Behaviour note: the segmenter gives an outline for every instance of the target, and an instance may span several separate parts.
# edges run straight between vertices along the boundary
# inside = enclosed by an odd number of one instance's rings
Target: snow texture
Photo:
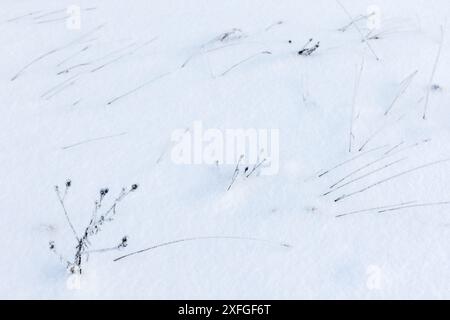
[[[449,0],[368,0],[283,0],[229,0],[225,1],[143,0],[126,1],[114,0],[2,0],[0,4],[0,151],[1,224],[0,297],[7,299],[98,299],[102,298],[201,299],[321,299],[450,298],[450,197],[448,184],[450,177],[450,34],[448,30]],[[178,165],[171,160],[172,134],[177,128],[190,130],[197,120],[207,129],[279,129],[279,173],[272,175],[239,176],[227,192],[236,164]],[[73,257],[75,240],[54,190],[55,185],[63,186],[68,178],[73,182],[64,203],[76,231],[81,233],[88,223],[100,188],[110,188],[105,202],[110,205],[122,189],[138,183],[139,188],[118,204],[114,220],[105,225],[92,242],[92,250],[118,245],[125,234],[128,238],[126,248],[90,255],[81,276],[71,275],[48,247],[51,240],[63,256]],[[175,243],[114,261],[119,256],[166,242],[197,237],[201,239]],[[306,43],[310,49],[319,42],[318,49],[299,55]]]

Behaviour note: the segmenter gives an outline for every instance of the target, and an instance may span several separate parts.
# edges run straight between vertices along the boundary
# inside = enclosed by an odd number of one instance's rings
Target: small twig
[[[80,142],[66,146],[62,147],[61,149],[65,150],[71,148],[84,144],[100,140],[102,140],[117,137],[127,134],[127,132],[122,132],[122,133],[106,136],[104,136],[96,138],[84,140]]]
[[[230,185],[228,186],[227,191],[229,191],[234,183],[236,179],[239,174],[240,170],[239,171],[239,166],[241,162],[244,157],[244,155],[241,155],[235,168]]]
[[[322,195],[322,196],[326,196],[332,193],[357,181],[358,181],[383,170],[392,166],[398,163],[407,159],[406,157],[397,160],[389,163],[381,167],[371,171],[367,173],[349,181],[323,194]]]
[[[385,146],[378,147],[371,150],[366,151],[362,153],[360,153],[353,157],[345,161],[338,164],[331,168],[326,170],[318,175],[319,178],[340,167],[361,157],[369,153],[382,149],[387,147],[389,145],[385,145]]]
[[[349,152],[353,151],[352,150],[352,143],[354,138],[354,134],[353,132],[355,117],[356,101],[360,83],[361,78],[364,67],[364,56],[358,73],[357,74],[355,79],[354,90],[352,101],[351,116],[350,126],[349,135]],[[357,120],[359,117],[359,112],[356,118]]]
[[[404,79],[400,84],[400,89],[396,96],[384,114],[386,116],[391,110],[397,101],[405,92],[408,88],[412,82],[413,79],[418,72],[418,70],[415,71]]]
[[[428,85],[425,100],[423,118],[425,121],[428,108],[429,97],[432,83],[435,75],[440,58],[444,40],[444,29],[442,25],[440,28],[441,33],[441,37],[438,51],[434,64],[433,68]]]
[[[337,185],[344,181],[348,178],[361,171],[389,157],[388,155],[384,155],[384,156],[370,162],[358,168],[346,175],[342,178],[340,179],[328,188],[332,189]]]
[[[245,37],[245,33],[244,35],[241,29],[234,28],[229,31],[225,32],[203,44],[192,54],[186,59],[180,67],[180,69],[184,68],[192,59],[204,53],[206,48],[217,43],[222,43],[231,41],[235,40],[239,40],[244,37]],[[205,52],[207,52],[213,49],[209,49]]]
[[[23,18],[34,15],[35,14],[41,12],[39,11],[33,11],[35,12],[31,12],[23,15],[8,19],[8,20],[5,21],[7,22],[11,22],[22,19]]]
[[[364,15],[360,15],[356,17],[350,22],[346,25],[338,29],[338,31],[344,32],[355,23],[359,22],[359,21],[368,19],[370,17],[376,13],[370,13],[372,14]]]
[[[120,60],[128,56],[130,56],[134,54],[139,50],[143,48],[153,42],[159,38],[157,37],[155,37],[148,41],[147,41],[141,45],[136,48],[132,49],[132,50],[121,55],[101,65],[94,68],[95,69],[90,70],[90,72],[95,72],[103,68]],[[135,44],[131,45],[134,46],[134,45]]]
[[[37,62],[45,58],[50,55],[63,50],[79,42],[97,31],[103,27],[103,25],[100,25],[91,31],[69,43],[60,47],[58,47],[43,54],[34,59],[17,72],[11,79],[11,82],[15,80],[24,72],[30,67]]]
[[[279,25],[283,24],[283,21],[278,21],[274,23],[273,23],[267,27],[266,26],[265,31],[268,31],[274,27]]]
[[[394,146],[384,153],[386,155],[387,155],[399,147],[403,144],[404,144],[404,141],[401,141],[401,142]]]
[[[318,49],[320,45],[320,41],[316,42],[316,44],[310,47],[307,46],[313,41],[313,38],[310,38],[300,51],[298,51],[298,55],[306,56],[310,56],[313,53]]]
[[[376,59],[377,61],[381,60],[379,58],[373,49],[369,42],[364,40],[365,38],[361,30],[356,23],[351,24],[353,25],[360,35],[364,43],[365,43]],[[336,1],[350,19],[352,22],[354,19],[352,16],[339,0],[336,0]]]
[[[77,64],[69,67],[65,69],[58,72],[57,71],[57,75],[60,75],[68,73],[72,70],[75,69],[82,67],[84,67],[90,65],[89,63],[79,63],[81,64]]]
[[[46,17],[52,15],[68,11],[65,9],[59,9],[57,10],[56,10],[44,13],[40,15],[34,17],[33,19],[38,19]]]
[[[110,105],[118,101],[119,100],[124,98],[136,92],[146,86],[171,74],[172,74],[172,72],[169,72],[162,74],[148,81],[129,91],[119,96],[114,98],[108,102],[107,101],[107,105]]]
[[[61,87],[56,90],[51,94],[46,96],[45,100],[50,100],[50,99],[58,94],[63,91],[72,86],[77,82],[75,81],[73,81]]]
[[[220,76],[224,76],[225,75],[232,70],[242,64],[260,55],[265,54],[273,54],[269,51],[264,51],[257,53],[251,56],[246,58],[235,64],[222,73],[221,72]]]
[[[419,166],[402,172],[390,177],[384,179],[372,184],[357,191],[347,194],[345,194],[335,199],[334,201],[337,202],[352,196],[366,191],[372,188],[397,178],[416,171],[429,167],[446,162],[450,161],[450,157],[442,160],[436,161]]]
[[[406,150],[414,148],[423,144],[427,143],[431,141],[431,139],[424,139],[424,140],[414,143],[398,150],[393,153],[392,154],[392,155],[397,154]],[[393,151],[391,149],[391,151],[389,153]]]
[[[96,249],[90,250],[83,252],[83,255],[88,255],[94,253],[103,253],[113,251],[120,250],[126,247],[127,247],[128,238],[125,235],[122,239],[121,243],[113,247],[108,248]]]
[[[71,82],[82,74],[83,73],[79,73],[63,81],[49,89],[40,96],[41,98],[45,98],[52,95],[52,92],[58,91],[61,88],[66,86],[66,84]]]
[[[370,136],[369,137],[361,146],[358,150],[360,152],[365,148],[370,141],[387,128],[399,121],[403,119],[403,115],[397,119],[397,120],[392,123],[387,123],[381,127]]]
[[[81,240],[80,239],[70,219],[64,203],[64,199],[70,186],[70,180],[66,182],[66,187],[64,195],[64,197],[61,197],[58,186],[55,186],[55,191],[59,201],[62,208],[67,221],[69,226],[71,229],[74,236],[77,241]]]
[[[43,24],[55,22],[67,20],[69,17],[70,19],[70,15],[65,15],[65,16],[57,18],[45,20],[39,21],[34,22],[37,24]]]
[[[377,207],[366,209],[349,212],[337,215],[334,217],[338,218],[346,216],[351,215],[362,213],[369,213],[376,210],[379,210],[387,208],[397,207],[399,206],[411,204],[416,202],[418,201],[411,201],[402,203],[399,204],[389,205]]]
[[[86,46],[72,55],[63,60],[55,66],[59,67],[68,61],[77,56],[83,52],[89,49],[90,48],[89,44],[88,46]]]
[[[155,245],[148,248],[136,251],[119,257],[112,261],[118,261],[128,257],[149,251],[155,249],[176,244],[178,243],[192,241],[203,240],[218,239],[241,240],[265,242],[279,246],[290,248],[292,246],[286,243],[274,242],[267,240],[255,238],[245,237],[223,236],[207,236],[203,237],[199,237],[185,238],[167,242]]]
[[[137,45],[137,42],[132,42],[132,43],[114,50],[102,56],[89,61],[88,63],[93,64],[115,55],[124,51]]]
[[[246,175],[246,179],[247,178],[255,172],[267,159],[265,157],[264,159],[254,166],[252,170]]]
[[[378,211],[378,213],[382,213],[395,211],[407,209],[412,208],[425,207],[436,206],[449,205],[450,203],[450,201],[445,201],[443,202],[425,203],[421,204],[411,205],[405,205],[403,206],[399,205],[398,207],[387,209],[382,210]]]
[[[119,61],[125,57],[131,55],[132,53],[133,52],[129,52],[107,62],[90,70],[91,74],[92,73],[104,68],[105,67],[118,61]]]

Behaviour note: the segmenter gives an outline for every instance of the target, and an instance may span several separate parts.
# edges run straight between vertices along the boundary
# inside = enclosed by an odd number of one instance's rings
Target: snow
[[[380,39],[367,42],[381,60],[377,61],[358,31],[368,33],[365,19],[343,32],[337,31],[351,20],[338,2],[332,0],[306,1],[293,0],[170,1],[2,0],[0,6],[0,100],[2,112],[0,119],[0,190],[1,233],[0,298],[69,299],[129,298],[174,299],[323,299],[450,298],[450,205],[422,205],[449,201],[448,188],[450,162],[444,162],[404,174],[340,201],[336,199],[413,168],[449,158],[450,39],[446,27],[450,6],[447,0],[340,1],[352,16],[365,15],[372,4],[380,11]],[[207,129],[279,129],[279,172],[274,175],[255,175],[238,179],[227,192],[236,165],[177,165],[171,160],[172,133],[192,127],[197,120]],[[54,185],[63,186],[68,177],[73,181],[66,202],[72,222],[80,233],[88,223],[100,188],[109,187],[111,198],[136,182],[140,187],[119,204],[116,217],[93,240],[93,249],[115,246],[127,234],[129,246],[121,250],[90,255],[80,278],[72,276],[47,246],[53,240],[62,253],[71,259],[76,245],[54,191]],[[374,161],[402,142],[384,159],[357,172],[347,179],[356,178],[395,161],[399,162],[344,187],[327,196],[321,196],[333,184],[350,173]],[[265,241],[230,239],[203,239],[166,246],[114,262],[121,255],[176,239],[213,236],[254,238]],[[430,92],[426,121],[422,119],[426,96],[440,44],[440,27],[444,28],[444,41],[433,82],[441,88]],[[380,213],[376,210],[336,218],[341,213],[412,202],[418,206]],[[82,8],[80,30],[67,25],[66,10],[72,5]],[[400,90],[402,81],[417,69],[417,74],[387,116],[383,115]],[[306,57],[296,54],[310,38],[320,42],[319,50]],[[352,147],[349,154],[349,135],[353,100],[355,108]],[[318,174],[362,153],[363,155],[322,176]],[[235,29],[233,37],[222,43],[217,37]],[[68,88],[49,91],[67,79]],[[363,64],[358,90],[355,97],[355,82]],[[19,73],[29,62],[51,52]],[[251,56],[249,60],[228,71],[232,66]],[[359,148],[378,131],[360,153]],[[72,66],[78,66],[66,73],[57,74]],[[109,101],[130,92],[125,96],[108,105]],[[90,71],[108,62],[101,70]]]

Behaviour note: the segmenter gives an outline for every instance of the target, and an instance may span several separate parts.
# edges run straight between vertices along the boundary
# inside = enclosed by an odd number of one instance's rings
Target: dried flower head
[[[119,248],[123,248],[127,247],[128,243],[128,238],[129,237],[125,236],[122,238],[121,245],[120,243]]]

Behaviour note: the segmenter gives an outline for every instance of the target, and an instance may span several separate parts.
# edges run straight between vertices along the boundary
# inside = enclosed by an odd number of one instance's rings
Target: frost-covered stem
[[[67,193],[68,187],[67,185],[66,187],[64,197],[61,197],[58,186],[56,186],[55,189],[59,202],[62,208],[68,224],[71,229],[74,236],[77,241],[79,241],[80,240],[78,235],[70,219],[64,203],[64,199]]]
[[[445,202],[440,202],[426,203],[418,204],[402,205],[393,208],[385,209],[378,211],[378,213],[382,213],[395,211],[407,209],[412,208],[427,207],[438,206],[449,205],[450,203],[450,201],[443,201]]]
[[[235,168],[231,182],[227,189],[227,191],[229,191],[234,183],[236,179],[239,174],[239,166],[241,162],[244,157],[244,155],[241,155]]]
[[[435,74],[440,58],[444,40],[444,30],[442,25],[441,28],[441,37],[438,51],[434,64],[433,68],[428,85],[425,100],[424,108],[423,119],[426,120],[430,91],[431,87]]]
[[[402,81],[400,85],[400,90],[389,107],[385,112],[384,114],[386,117],[391,110],[399,98],[403,95],[410,85],[413,79],[418,72],[418,70],[416,70]]]
[[[356,103],[360,82],[362,74],[364,67],[364,57],[361,64],[361,65],[355,79],[354,90],[352,99],[351,118],[350,122],[349,139],[349,152],[353,151],[352,150],[352,142],[354,138],[354,133],[353,133],[355,117]],[[356,118],[359,118],[360,111],[358,114]]]
[[[386,155],[387,155],[399,147],[404,144],[404,141],[401,141],[401,142],[394,146],[384,153]]]
[[[367,46],[378,62],[380,60],[379,58],[368,41],[366,41],[364,36],[361,30],[356,23],[351,24],[353,25],[360,35],[362,40],[366,43]],[[339,0],[336,0],[336,1],[350,19],[352,22],[354,19],[352,16],[345,7]]]
[[[388,127],[400,121],[404,118],[404,115],[402,115],[393,123],[389,124],[386,124],[381,127],[370,136],[361,146],[361,147],[357,150],[361,152],[366,147],[368,143],[372,140],[379,134]]]
[[[360,15],[356,17],[349,23],[343,27],[339,28],[338,31],[344,32],[355,23],[359,22],[359,21],[367,19],[375,14],[376,13],[370,13],[372,14],[364,15]]]
[[[398,163],[407,159],[407,157],[405,157],[398,160],[389,163],[381,167],[371,171],[365,174],[351,180],[341,185],[340,185],[333,189],[323,194],[322,195],[322,196],[326,196],[332,193],[355,182],[365,178],[383,170],[384,170]]]
[[[427,168],[432,166],[450,161],[450,158],[432,162],[404,171],[392,176],[379,181],[361,189],[357,191],[347,194],[346,193],[333,201],[337,202],[352,196],[366,191],[372,188],[397,178],[416,171]]]
[[[92,253],[101,253],[118,250],[122,250],[121,249],[126,247],[127,246],[127,242],[128,240],[126,236],[125,235],[122,239],[121,243],[113,247],[107,248],[97,249],[86,251],[83,253],[88,255]]]
[[[67,262],[67,269],[72,273],[82,274],[82,269],[83,257],[86,256],[86,262],[90,253],[103,252],[111,250],[123,248],[127,246],[127,237],[123,236],[121,243],[112,248],[107,248],[88,251],[88,249],[91,245],[90,238],[98,233],[104,223],[112,221],[115,214],[117,204],[126,197],[129,193],[133,192],[138,188],[138,184],[134,184],[128,189],[122,188],[122,190],[111,206],[103,214],[99,215],[99,211],[101,210],[103,201],[110,190],[107,188],[101,189],[99,198],[95,201],[95,205],[89,222],[87,226],[80,237],[76,233],[67,213],[64,203],[64,199],[71,185],[71,180],[66,180],[66,189],[63,196],[61,197],[58,186],[55,187],[56,193],[66,216],[69,225],[74,233],[76,240],[75,252],[73,261],[69,261],[63,258],[60,254],[56,252],[54,242],[50,242],[50,248],[59,258],[63,262]]]
[[[247,178],[255,172],[257,168],[258,169],[267,159],[265,157],[264,159],[254,166],[252,170],[246,175]]]
[[[377,210],[381,210],[383,209],[395,207],[402,206],[410,204],[417,202],[418,201],[408,201],[410,202],[405,202],[398,204],[391,205],[381,206],[365,209],[353,211],[341,214],[339,214],[334,217],[339,218],[346,216],[362,213],[366,213],[371,212]]]
[[[348,178],[361,171],[389,157],[388,155],[384,155],[384,156],[370,162],[352,171],[348,174],[343,177],[329,187],[329,189],[332,189]]]
[[[224,76],[229,72],[240,65],[260,55],[265,54],[273,54],[269,51],[261,51],[240,61],[232,66],[222,73],[221,72],[220,76]]]
[[[159,244],[140,250],[124,255],[113,260],[114,261],[118,261],[125,258],[148,251],[159,248],[172,245],[183,242],[192,241],[202,240],[215,239],[222,239],[239,240],[256,241],[263,242],[288,248],[292,246],[287,243],[278,242],[274,242],[267,240],[255,238],[245,237],[223,236],[206,236],[204,237],[199,237],[185,238],[171,241]]]
[[[357,155],[349,159],[342,162],[341,162],[333,167],[324,171],[319,174],[318,173],[318,178],[320,178],[324,176],[334,170],[340,167],[357,159],[365,155],[366,154],[382,149],[387,147],[389,145],[385,145],[385,146],[378,147],[371,150],[368,150]]]

